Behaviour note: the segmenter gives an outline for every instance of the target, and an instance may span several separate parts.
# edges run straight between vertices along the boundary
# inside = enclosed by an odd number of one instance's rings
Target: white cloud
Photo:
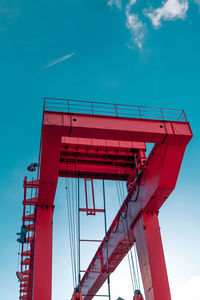
[[[110,6],[116,5],[115,6],[119,9],[121,9],[122,5],[121,0],[109,0],[107,4]]]
[[[200,8],[200,0],[195,0],[195,1],[199,6]]]
[[[160,26],[161,26],[161,20],[168,20],[183,19],[187,16],[186,15],[188,8],[188,0],[168,0],[162,4],[164,5],[154,10],[152,9],[149,11],[145,10],[145,15],[150,18],[154,27],[157,28]],[[196,1],[200,1],[200,0],[196,0]]]
[[[141,21],[136,14],[130,12],[133,6],[136,2],[136,0],[130,0],[126,7],[126,25],[133,35],[132,41],[141,49],[143,48],[143,42],[146,29],[144,24]]]
[[[195,276],[191,278],[191,279],[184,283],[174,286],[174,287],[172,286],[173,299],[176,300],[189,300],[187,299],[194,300],[199,300],[200,298],[200,288],[199,290],[200,282],[200,276]]]

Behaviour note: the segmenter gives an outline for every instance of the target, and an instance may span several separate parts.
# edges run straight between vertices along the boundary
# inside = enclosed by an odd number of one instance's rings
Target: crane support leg
[[[164,255],[157,214],[156,212],[149,213],[143,212],[141,217],[134,228],[133,232],[136,241],[136,245],[143,284],[146,298],[146,300],[171,300],[170,292],[165,262]]]
[[[53,210],[54,210],[52,206],[38,206],[36,214],[36,236],[35,259],[34,282],[34,291],[33,300],[51,300],[52,273],[52,228]]]

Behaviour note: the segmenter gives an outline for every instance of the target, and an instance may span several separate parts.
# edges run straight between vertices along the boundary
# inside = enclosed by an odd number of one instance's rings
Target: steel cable
[[[137,256],[135,243],[134,242],[133,249],[134,247],[135,262],[135,269],[137,281],[137,289],[141,290],[140,289],[140,280],[139,271],[138,260]],[[123,184],[121,181],[121,188],[123,196],[123,198],[125,197],[125,193]],[[130,215],[132,221],[133,219],[132,214],[130,209],[129,212],[130,210]],[[135,202],[134,200],[133,202]]]
[[[72,269],[73,287],[73,288],[77,287],[80,280],[80,262],[79,251],[80,253],[79,247],[80,249],[79,242],[79,228],[78,207],[78,197],[79,181],[76,179],[65,179],[66,190],[67,208],[68,224],[68,228],[70,244],[70,252]]]
[[[131,249],[129,233],[127,232],[128,239],[127,237],[127,239],[129,244],[129,248],[127,245],[129,251],[128,252],[128,259],[129,267],[131,278],[132,285],[133,289],[133,293],[135,291],[137,284],[136,276],[134,270],[134,265],[132,253]],[[124,199],[120,189],[119,183],[116,180],[117,191],[119,204],[121,207],[122,203],[123,199]],[[124,236],[126,233],[124,221],[122,223],[123,225]],[[126,218],[123,220],[125,220],[126,226],[127,228],[127,220]],[[127,206],[128,208],[128,204],[127,202]]]
[[[65,178],[65,186],[66,192],[67,208],[68,224],[69,239],[70,243],[70,252],[71,260],[72,272],[73,286],[74,289],[75,285],[75,281],[74,268],[73,255],[72,246],[72,242],[71,225],[70,208],[70,206],[69,201],[70,203],[69,194],[69,186],[68,179]]]

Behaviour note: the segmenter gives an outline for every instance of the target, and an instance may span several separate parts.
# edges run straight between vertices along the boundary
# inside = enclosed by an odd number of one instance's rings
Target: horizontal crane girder
[[[40,174],[40,186],[38,196],[38,204],[49,205],[53,205],[59,173],[60,155],[63,137],[82,137],[91,139],[95,138],[96,139],[110,140],[124,142],[129,141],[146,143],[145,142],[157,143],[158,142],[163,143],[167,139],[171,144],[178,145],[186,143],[190,140],[192,134],[189,123],[167,121],[149,120],[137,119],[119,118],[107,116],[95,116],[76,114],[71,114],[51,112],[44,112],[44,117],[42,129],[41,151]]]

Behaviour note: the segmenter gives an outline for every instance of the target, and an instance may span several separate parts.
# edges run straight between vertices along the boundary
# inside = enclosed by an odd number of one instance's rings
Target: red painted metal
[[[169,286],[166,268],[163,250],[158,220],[157,213],[152,213],[144,212],[134,228],[133,231],[136,242],[137,251],[139,260],[140,267],[146,299],[158,299],[167,300],[171,299]]]
[[[53,214],[54,206],[37,206],[36,225],[35,255],[34,274],[34,291],[33,298],[34,300],[51,299],[51,295],[52,267],[52,230]]]
[[[80,241],[85,242],[102,242],[102,240],[98,240],[84,239],[80,239]]]
[[[87,215],[94,215],[96,214],[95,203],[94,188],[93,179],[84,178],[85,187],[85,191],[86,207],[86,211]],[[93,204],[92,208],[89,208],[89,201],[88,188],[88,184],[91,183],[92,197],[92,206]]]
[[[36,205],[37,203],[38,198],[37,197],[30,199],[25,199],[27,200],[23,201],[23,205]]]
[[[104,209],[95,209],[83,208],[78,209],[82,212],[87,212],[87,215],[93,215],[97,212],[104,212]]]
[[[71,138],[62,137],[61,146],[59,173],[59,177],[77,177],[77,172],[79,175],[79,177],[86,178],[106,179],[119,180],[127,180],[127,178],[133,175],[133,160],[132,156],[130,152],[130,148],[146,150],[145,143],[122,142],[118,141],[106,140],[94,140],[83,138]]]
[[[30,217],[23,215],[23,222],[31,222],[29,231],[34,232],[33,239],[29,241],[31,246],[30,265],[28,271],[21,270],[23,275],[28,275],[26,290],[20,293],[20,299],[51,300],[52,254],[52,226],[54,199],[59,176],[106,179],[115,180],[124,180],[129,182],[129,195],[124,202],[107,233],[108,247],[109,271],[113,272],[128,251],[129,247],[127,236],[129,236],[131,247],[136,239],[136,244],[145,292],[146,300],[171,300],[157,216],[159,209],[173,190],[175,186],[185,149],[192,136],[191,130],[186,118],[184,111],[140,107],[84,102],[73,102],[69,100],[61,100],[61,107],[57,100],[58,111],[50,111],[55,109],[55,101],[51,99],[45,99],[40,149],[38,177],[34,182],[25,183],[26,188],[32,186],[37,190],[34,199],[24,199],[24,210],[26,205],[33,205],[35,213]],[[106,239],[105,237],[81,280],[81,290],[84,300],[90,300],[97,292],[107,278],[106,269],[106,252],[105,245]],[[145,156],[146,142],[156,144],[147,160]],[[137,165],[141,178],[138,179],[134,164],[132,150],[137,152]],[[127,213],[127,228],[124,233],[123,219],[119,216],[123,216]],[[156,261],[156,253],[157,249],[159,266]],[[22,262],[26,252],[22,250]],[[148,262],[147,271],[143,266]],[[88,207],[79,209],[89,211]],[[137,233],[142,230],[142,234]]]
[[[74,293],[71,300],[82,300],[83,298],[82,299],[82,294],[78,291],[74,291]]]
[[[21,272],[20,272],[23,276],[24,277],[20,279],[20,294],[19,298],[22,299],[32,300],[33,288],[33,282],[34,256],[35,234],[35,206],[37,203],[37,198],[27,199],[27,188],[33,189],[32,190],[34,194],[34,189],[38,189],[38,183],[37,181],[33,181],[27,182],[27,177],[25,177],[24,180],[24,188],[23,211],[23,215],[22,219],[23,223],[23,226],[25,226],[27,230],[27,235],[26,240],[24,244],[22,244],[21,259]],[[34,206],[33,209],[34,213],[32,214],[27,214],[26,211],[26,206],[29,205]]]
[[[143,296],[138,294],[135,294],[133,298],[133,300],[144,300]]]
[[[116,104],[100,102],[89,101],[75,100],[65,99],[45,98],[44,103],[44,111],[55,111],[71,113],[78,113],[76,112],[94,115],[111,115],[117,117],[127,117],[143,119],[156,119],[166,121],[174,120],[179,121],[187,122],[187,119],[184,110],[177,109],[173,109],[154,107],[139,106],[133,105]]]
[[[141,171],[141,175],[140,190],[137,202],[129,202],[127,197],[124,202],[107,233],[109,252],[109,266],[110,272],[113,272],[129,250],[127,235],[129,231],[131,245],[133,245],[135,238],[132,231],[141,217],[143,212],[153,213],[154,212],[158,212],[159,209],[173,190],[175,186],[177,178],[187,142],[183,143],[179,143],[178,147],[172,144],[167,145],[167,138],[163,144],[155,145],[151,153]],[[81,281],[82,293],[85,294],[94,295],[106,280],[106,273],[101,273],[98,277],[90,275],[88,280],[88,273],[86,272]],[[105,237],[88,268],[88,270],[101,270],[106,272],[106,256]],[[167,281],[165,265],[161,263],[159,269],[159,273],[162,274],[163,282]],[[123,220],[118,215],[124,215],[127,210],[127,205],[129,206],[126,221],[126,226],[123,225]],[[138,182],[135,183],[136,188],[132,188],[133,200],[134,200],[138,187]],[[146,293],[146,299],[160,299],[157,295],[153,298],[149,297]],[[153,244],[155,250],[161,246],[158,243]],[[169,295],[169,290],[164,292],[166,296]],[[85,299],[91,299],[92,297],[86,295]],[[158,266],[151,265],[151,269],[152,269]],[[117,232],[113,233],[117,226],[118,226]],[[97,259],[101,256],[103,260]],[[124,227],[126,228],[124,233]],[[143,282],[145,280],[143,276]]]

